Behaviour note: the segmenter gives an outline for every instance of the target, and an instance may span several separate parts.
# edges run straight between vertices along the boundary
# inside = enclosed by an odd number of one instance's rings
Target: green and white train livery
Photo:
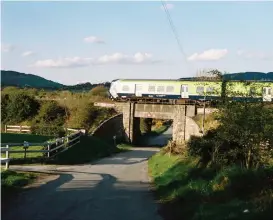
[[[235,100],[239,100],[243,98],[248,98],[254,100],[258,100],[268,102],[273,102],[273,81],[229,81],[225,82],[219,81],[209,81],[187,80],[160,80],[138,79],[120,79],[118,80],[112,80],[109,92],[113,100],[141,99],[147,98],[158,99],[183,100],[216,100],[224,96],[230,97]]]

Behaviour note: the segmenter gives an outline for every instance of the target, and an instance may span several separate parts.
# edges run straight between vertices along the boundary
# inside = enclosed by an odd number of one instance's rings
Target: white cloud
[[[257,59],[266,60],[270,59],[270,56],[267,54],[263,52],[258,52],[248,51],[242,50],[238,50],[237,53],[237,55],[247,59]]]
[[[35,67],[50,68],[66,68],[81,67],[91,65],[93,60],[92,58],[86,58],[74,57],[72,58],[61,58],[54,60],[53,59],[41,60],[36,61],[35,63],[31,65],[31,67]]]
[[[207,61],[218,60],[222,58],[227,55],[228,51],[227,49],[210,49],[205,51],[204,51],[201,53],[195,53],[188,57],[188,60],[191,61],[199,61],[197,60]]]
[[[105,55],[101,57],[98,58],[97,61],[98,64],[117,63],[124,64],[136,64],[147,63],[151,63],[156,62],[156,61],[152,59],[152,55],[148,53],[143,53],[139,52],[132,55],[128,55],[120,53],[115,53],[111,55]]]
[[[10,52],[16,48],[12,45],[10,44],[1,44],[1,51],[4,52]]]
[[[85,42],[90,43],[97,43],[101,44],[105,43],[105,41],[95,36],[88,36],[90,37],[85,37],[84,40]]]
[[[174,7],[174,5],[169,3],[165,4],[164,2],[166,8],[169,10],[173,9]],[[159,7],[163,10],[164,10],[164,7],[163,6]]]
[[[104,55],[98,58],[83,58],[79,57],[67,58],[52,59],[40,60],[36,61],[34,64],[30,65],[31,67],[52,68],[71,68],[87,66],[92,65],[96,65],[117,64],[150,64],[155,63],[160,61],[152,59],[152,55],[148,53],[142,53],[138,52],[133,55],[128,55],[120,53],[115,53],[111,55]]]
[[[21,56],[25,57],[33,55],[35,53],[32,51],[27,51],[21,54],[23,55]]]

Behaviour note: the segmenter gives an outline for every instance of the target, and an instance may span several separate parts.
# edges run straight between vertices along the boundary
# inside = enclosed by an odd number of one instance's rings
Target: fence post
[[[66,141],[66,147],[69,147],[69,137],[67,135],[66,139],[67,143]]]
[[[6,154],[6,159],[9,159],[9,145],[6,145],[7,149]],[[6,170],[9,168],[9,160],[7,160],[6,163],[6,168],[5,166]]]
[[[5,133],[7,133],[7,125],[5,123]]]
[[[48,150],[48,154],[47,152],[48,159],[50,156],[50,144],[48,144],[47,148]]]

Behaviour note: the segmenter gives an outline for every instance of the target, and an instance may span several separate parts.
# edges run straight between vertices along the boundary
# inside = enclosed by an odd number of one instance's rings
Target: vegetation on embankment
[[[162,202],[161,213],[166,220],[191,219],[273,219],[273,135],[272,137],[273,129],[273,110],[262,103],[250,103],[226,102],[219,110],[215,117],[219,124],[216,129],[207,130],[203,137],[193,137],[186,143],[179,146],[174,143],[170,143],[169,145],[162,149],[160,153],[152,157],[149,161],[149,171],[154,180],[156,197]]]
[[[149,171],[154,180],[156,196],[162,204],[159,212],[165,220],[196,219],[206,220],[215,219],[219,220],[224,219],[273,219],[273,214],[272,210],[273,206],[273,167],[262,169],[245,169],[240,167],[232,166],[219,170],[211,168],[202,168],[198,167],[198,159],[193,157],[183,157],[165,154],[161,152],[153,156],[149,161]]]
[[[15,125],[27,125],[31,126],[31,132],[35,134],[48,135],[56,137],[60,137],[65,135],[65,127],[80,129],[84,129],[89,133],[99,125],[103,121],[117,113],[114,109],[102,108],[94,106],[94,102],[103,99],[107,99],[107,89],[102,86],[94,87],[91,91],[84,93],[73,93],[68,91],[52,92],[39,91],[34,89],[20,89],[13,87],[8,87],[3,90],[1,94],[1,117],[2,129],[4,129],[4,124]],[[39,93],[46,93],[42,96],[51,99],[57,99],[55,100],[37,99]]]

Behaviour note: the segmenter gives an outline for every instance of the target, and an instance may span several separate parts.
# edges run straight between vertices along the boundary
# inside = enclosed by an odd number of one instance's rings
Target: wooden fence
[[[22,133],[31,133],[31,126],[14,125],[13,125],[5,125],[5,133],[9,132]],[[66,131],[70,131],[74,132],[81,131],[83,133],[85,133],[85,130],[83,129],[79,129],[65,128]]]
[[[5,163],[6,165],[6,169],[8,169],[10,160],[12,160],[12,158],[10,158],[10,154],[15,153],[24,153],[24,157],[26,160],[26,154],[29,153],[44,153],[46,154],[45,158],[51,158],[67,150],[73,146],[79,143],[80,143],[80,137],[84,133],[80,131],[76,131],[76,132],[67,136],[60,138],[55,139],[54,141],[41,143],[30,143],[25,141],[24,143],[1,143],[1,164]],[[31,150],[32,146],[36,147],[41,145],[42,149],[38,150]],[[12,150],[12,147],[16,147],[23,147],[23,149],[17,150]],[[2,153],[6,152],[5,158],[2,158]]]

